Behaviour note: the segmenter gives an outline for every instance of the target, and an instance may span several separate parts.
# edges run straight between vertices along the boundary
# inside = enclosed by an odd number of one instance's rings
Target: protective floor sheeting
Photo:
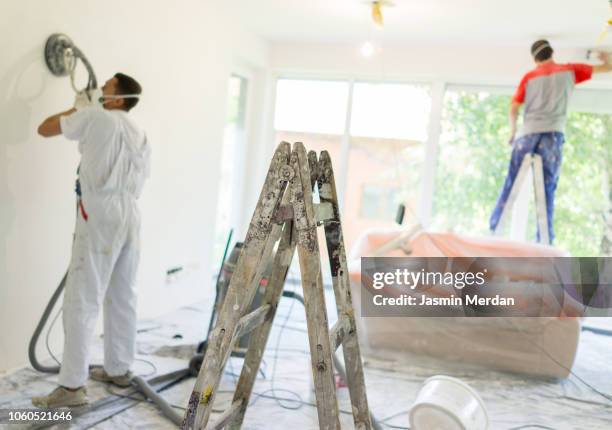
[[[574,376],[562,381],[542,380],[441,361],[426,357],[406,356],[399,358],[382,352],[377,356],[365,356],[365,369],[369,400],[373,414],[392,428],[408,428],[408,410],[424,380],[433,375],[443,374],[461,378],[479,392],[487,406],[493,430],[527,429],[592,430],[612,428],[612,338],[588,332],[583,332],[574,373],[607,395],[608,399],[595,392]],[[266,353],[243,429],[318,429],[317,421],[303,307],[294,300],[283,298]],[[138,346],[139,358],[153,362],[159,374],[185,367],[194,350],[193,345],[202,339],[209,316],[209,303],[186,307],[166,316],[139,324]],[[87,381],[91,402],[104,400],[105,406],[87,413],[74,419],[70,425],[55,425],[47,428],[100,429],[108,430],[127,429],[169,429],[173,427],[152,404],[114,396],[105,384]],[[51,391],[55,387],[57,376],[37,373],[30,368],[24,368],[0,378],[0,408],[30,408],[30,397]],[[243,361],[234,357],[226,370],[214,410],[223,410],[231,401],[230,392]],[[172,403],[180,407],[185,407],[195,380],[191,378],[164,391],[163,395]],[[350,410],[347,388],[340,388],[338,392],[340,408],[346,412]],[[153,368],[149,363],[138,361],[135,365],[135,373],[152,376]],[[102,355],[101,339],[97,338],[92,362],[100,362]],[[342,427],[348,429],[353,428],[352,419],[348,413],[342,413]],[[130,389],[122,390],[112,387],[113,392],[138,398]],[[9,425],[9,429],[40,428],[30,425]],[[125,409],[114,416],[108,416],[116,409]],[[334,312],[330,311],[330,321],[335,319]]]

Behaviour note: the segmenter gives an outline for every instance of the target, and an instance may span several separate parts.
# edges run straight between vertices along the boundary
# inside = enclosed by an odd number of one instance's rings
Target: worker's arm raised
[[[512,100],[509,113],[509,117],[511,132],[511,136],[509,141],[509,145],[513,143],[516,134],[517,128],[517,123],[519,114],[519,110],[521,103],[515,100]]]
[[[601,52],[600,54],[599,52],[599,59],[604,63],[600,65],[593,66],[593,73],[601,73],[612,72],[612,62],[610,56],[610,54],[605,52]]]
[[[46,119],[39,125],[38,130],[39,135],[46,137],[51,137],[56,136],[62,133],[60,118],[63,116],[69,116],[77,110],[73,107],[72,109],[56,114]]]

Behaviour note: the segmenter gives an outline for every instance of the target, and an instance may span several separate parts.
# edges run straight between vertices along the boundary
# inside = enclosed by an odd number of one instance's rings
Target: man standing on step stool
[[[143,131],[127,114],[137,103],[142,87],[132,78],[119,72],[105,83],[100,94],[84,91],[78,94],[74,108],[50,117],[39,126],[38,133],[46,138],[62,134],[68,139],[78,141],[81,158],[76,189],[77,195],[77,215],[71,261],[65,286],[63,307],[64,351],[59,378],[59,386],[48,395],[31,399],[34,405],[43,408],[85,405],[88,401],[85,386],[88,375],[90,345],[100,306],[104,302],[104,367],[91,369],[91,378],[122,386],[130,386],[130,367],[134,359],[136,327],[136,300],[134,284],[139,258],[139,241],[140,217],[137,202],[149,171],[150,148]]]
[[[562,148],[564,141],[564,130],[567,117],[568,102],[576,84],[589,80],[594,73],[612,72],[612,65],[608,54],[600,53],[599,58],[603,61],[602,65],[593,66],[586,64],[556,64],[553,59],[553,49],[547,40],[538,40],[531,46],[531,53],[536,64],[536,68],[525,75],[513,97],[510,109],[511,138],[509,142],[513,148],[507,176],[497,203],[490,218],[490,229],[495,232],[524,157],[529,154],[539,154],[542,158],[547,215],[550,243],[554,240],[553,220],[554,204],[554,196],[557,185],[562,157]],[[517,124],[519,109],[524,104],[523,126],[517,135]],[[538,230],[538,241],[541,236]]]

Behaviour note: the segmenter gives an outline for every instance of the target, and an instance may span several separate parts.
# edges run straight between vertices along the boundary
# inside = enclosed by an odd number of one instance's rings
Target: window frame
[[[432,158],[431,152],[435,137],[431,132],[432,116],[435,102],[433,96],[434,85],[431,81],[414,79],[377,79],[365,77],[350,77],[338,75],[305,74],[295,73],[279,73],[272,76],[273,88],[269,93],[272,98],[273,109],[270,115],[269,128],[270,136],[274,136],[276,130],[274,122],[275,117],[277,88],[279,80],[298,80],[334,82],[340,82],[349,84],[345,122],[341,142],[340,164],[335,170],[340,210],[344,210],[347,181],[348,165],[350,154],[352,108],[355,85],[363,83],[368,84],[388,84],[422,86],[428,87],[431,97],[431,107],[427,127],[427,138],[424,143],[425,147],[425,162],[422,171],[422,177],[419,206],[420,210],[419,217],[424,225],[423,215],[423,208],[432,205],[433,201],[422,201],[427,181],[425,177],[429,175],[426,161]],[[277,143],[272,138],[267,152],[272,153]]]
[[[347,106],[344,133],[342,137],[341,156],[340,166],[336,167],[336,177],[340,208],[343,211],[347,185],[347,172],[351,137],[350,133],[354,87],[356,83],[425,85],[430,88],[431,106],[427,128],[428,132],[425,142],[425,158],[421,175],[421,189],[419,193],[418,211],[417,215],[421,225],[426,229],[431,225],[433,214],[433,198],[436,186],[435,179],[439,156],[439,148],[442,131],[442,122],[444,107],[444,101],[447,91],[484,91],[492,94],[507,95],[513,95],[517,85],[508,82],[479,84],[471,82],[445,79],[424,79],[416,77],[400,78],[394,77],[387,79],[361,75],[350,75],[339,73],[319,73],[288,71],[277,70],[271,73],[270,77],[271,87],[269,94],[272,108],[267,127],[271,139],[267,139],[269,145],[267,149],[269,153],[273,152],[277,142],[274,142],[274,111],[276,107],[276,89],[279,80],[303,80],[341,82],[349,83],[349,93],[347,99]],[[607,108],[605,100],[612,100],[612,89],[577,88],[574,92],[575,98],[582,99],[596,94],[598,102],[589,109],[585,110],[583,102],[579,110],[570,103],[569,111],[576,111],[598,113],[612,113],[612,104]]]

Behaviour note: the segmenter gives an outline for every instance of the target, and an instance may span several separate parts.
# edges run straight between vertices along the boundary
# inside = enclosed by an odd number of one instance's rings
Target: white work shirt
[[[136,199],[140,196],[144,182],[149,175],[150,167],[150,145],[148,145],[144,131],[134,123],[125,111],[119,110],[107,110],[97,107],[87,107],[67,116],[62,116],[59,121],[63,135],[70,140],[78,140],[79,144],[78,149],[82,156],[79,175],[82,193],[92,195],[126,193]]]

